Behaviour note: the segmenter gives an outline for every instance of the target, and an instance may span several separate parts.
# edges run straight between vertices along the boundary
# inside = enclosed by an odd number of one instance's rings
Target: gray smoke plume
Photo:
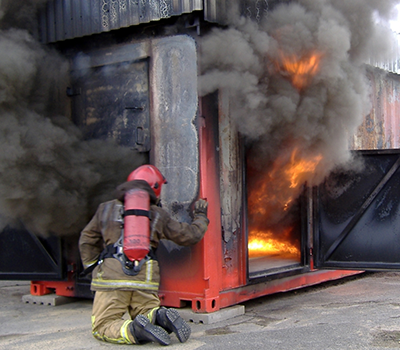
[[[117,185],[124,181],[129,173],[144,161],[142,157],[130,150],[118,146],[113,143],[99,140],[84,141],[80,132],[66,115],[67,108],[65,100],[59,97],[66,92],[69,68],[65,59],[56,52],[38,43],[31,34],[35,29],[35,9],[45,1],[4,1],[0,3],[0,126],[0,230],[7,225],[16,226],[22,224],[31,231],[41,235],[54,234],[61,235],[78,234],[90,218],[95,208],[101,200],[108,199]]]
[[[383,25],[392,14],[394,5],[399,1],[387,0],[299,0],[279,4],[269,11],[259,20],[236,15],[231,16],[229,25],[225,28],[215,29],[202,39],[199,87],[202,96],[221,88],[230,93],[230,112],[251,150],[249,165],[260,173],[260,179],[254,179],[254,186],[260,188],[260,182],[269,181],[271,190],[269,201],[276,195],[283,197],[279,200],[281,211],[289,197],[299,194],[300,186],[291,186],[291,182],[280,183],[289,165],[300,159],[313,160],[321,158],[315,170],[311,168],[299,177],[299,185],[307,181],[311,186],[320,183],[335,167],[352,163],[348,142],[369,111],[370,105],[365,69],[370,59],[377,60],[387,57],[393,36],[389,28]],[[320,60],[318,68],[313,75],[308,76],[305,84],[297,87],[289,71],[282,68],[284,58],[308,59],[313,52]],[[265,179],[265,168],[269,171],[269,177]],[[284,194],[286,188],[291,194]]]
[[[47,0],[0,0],[0,29],[5,30],[12,28],[17,28],[26,30],[32,34],[37,32],[38,28],[38,22],[36,16],[37,11],[41,6],[47,2]]]

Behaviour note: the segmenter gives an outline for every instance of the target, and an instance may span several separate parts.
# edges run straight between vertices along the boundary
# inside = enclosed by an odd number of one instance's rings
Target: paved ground
[[[294,292],[279,294],[258,299],[245,303],[246,311],[244,315],[225,321],[208,325],[192,324],[192,336],[186,344],[180,344],[175,337],[168,349],[202,350],[215,349],[231,349],[235,350],[254,349],[288,350],[299,349],[341,349],[391,349],[400,348],[400,272],[367,274]],[[84,349],[125,349],[129,346],[103,343],[96,340],[90,335],[91,300],[78,300],[64,305],[54,306],[27,304],[22,302],[22,296],[29,293],[29,282],[0,281],[0,349],[8,350],[35,349],[45,350]],[[160,349],[160,345],[152,344],[140,345],[140,349]]]

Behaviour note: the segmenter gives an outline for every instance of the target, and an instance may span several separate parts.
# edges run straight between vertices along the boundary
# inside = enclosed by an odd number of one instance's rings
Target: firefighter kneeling
[[[104,341],[122,344],[139,344],[149,342],[157,342],[162,345],[168,345],[170,341],[170,333],[174,333],[182,344],[189,339],[191,331],[189,325],[181,318],[177,310],[160,307],[158,292],[160,276],[158,263],[154,256],[160,239],[168,239],[182,246],[194,245],[202,239],[208,227],[207,209],[208,203],[201,199],[195,203],[194,216],[192,224],[176,222],[169,214],[158,205],[162,187],[167,181],[157,168],[151,165],[144,165],[132,172],[125,183],[117,187],[116,199],[100,204],[93,218],[81,233],[79,244],[81,257],[86,273],[92,272],[91,290],[95,292],[92,315],[92,332],[95,338]],[[122,319],[126,312],[130,314],[130,320]]]

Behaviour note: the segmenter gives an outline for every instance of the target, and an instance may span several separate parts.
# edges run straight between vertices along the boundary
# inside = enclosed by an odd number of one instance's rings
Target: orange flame
[[[287,243],[270,238],[253,238],[248,242],[249,256],[250,258],[263,256],[268,255],[278,254],[281,256],[299,257],[300,253],[299,249],[295,246],[289,243]]]
[[[249,193],[249,214],[251,217],[249,227],[249,238],[248,245],[249,257],[255,257],[273,255],[279,254],[280,258],[290,257],[291,258],[296,258],[300,256],[299,248],[290,243],[288,237],[290,234],[291,228],[278,232],[270,232],[264,224],[277,215],[272,211],[280,211],[279,217],[291,207],[293,201],[298,197],[302,185],[310,178],[322,159],[322,155],[317,155],[306,159],[301,156],[296,147],[288,158],[278,158],[275,162],[272,171],[264,175],[263,185],[258,187],[259,190],[253,189],[253,193]]]
[[[296,188],[301,185],[301,180],[304,180],[305,175],[314,172],[319,163],[322,159],[322,155],[318,155],[310,159],[301,159],[297,160],[297,147],[292,153],[291,157],[291,161],[287,169],[285,169],[285,172],[288,177],[290,181],[290,188]]]
[[[299,90],[301,90],[308,86],[312,78],[318,71],[320,64],[322,54],[318,53],[314,53],[303,56],[299,58],[294,55],[286,55],[280,50],[279,60],[275,62],[276,69],[284,76],[288,77],[291,81],[294,87],[295,87]]]

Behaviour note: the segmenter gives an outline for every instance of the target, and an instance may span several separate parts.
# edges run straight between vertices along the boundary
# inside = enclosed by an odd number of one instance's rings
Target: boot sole
[[[148,318],[142,315],[138,315],[135,319],[135,320],[140,327],[147,333],[149,337],[152,341],[157,342],[162,345],[169,345],[170,343],[170,338],[167,332],[162,328],[154,325],[150,322]]]
[[[173,309],[168,309],[166,312],[166,317],[168,320],[170,324],[171,329],[176,335],[179,341],[182,343],[186,342],[189,338],[191,333],[191,329],[184,319],[182,319],[177,310]]]

